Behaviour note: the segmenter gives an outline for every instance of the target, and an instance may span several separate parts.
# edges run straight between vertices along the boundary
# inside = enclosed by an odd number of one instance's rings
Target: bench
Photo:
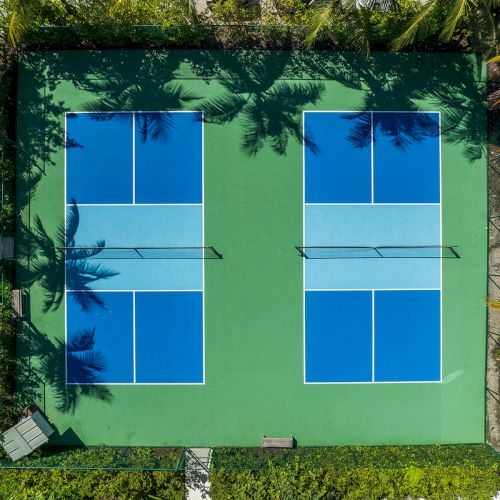
[[[294,448],[296,443],[294,437],[280,438],[272,438],[264,436],[261,439],[261,448]]]
[[[12,314],[15,319],[20,319],[24,317],[23,306],[23,294],[21,289],[12,289]]]

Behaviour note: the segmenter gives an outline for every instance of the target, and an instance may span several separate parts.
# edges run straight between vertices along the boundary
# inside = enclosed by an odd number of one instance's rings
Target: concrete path
[[[185,473],[186,495],[186,500],[206,500],[210,499],[210,490],[209,473],[211,462],[211,448],[190,448],[186,449],[185,460]]]

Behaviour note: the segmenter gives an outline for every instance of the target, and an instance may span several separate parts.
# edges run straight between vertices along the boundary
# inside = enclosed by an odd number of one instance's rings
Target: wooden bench
[[[295,448],[295,440],[293,437],[281,438],[272,438],[264,436],[261,439],[261,448]]]
[[[21,289],[12,289],[12,314],[15,319],[20,319],[24,317],[23,306],[23,294]]]

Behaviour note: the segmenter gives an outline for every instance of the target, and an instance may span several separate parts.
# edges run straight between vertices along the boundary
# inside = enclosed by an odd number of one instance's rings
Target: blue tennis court
[[[304,112],[304,127],[308,142],[304,147],[304,247],[316,248],[316,257],[304,259],[304,305],[305,383],[416,383],[441,381],[441,332],[442,254],[441,186],[440,133],[440,114],[431,112]],[[334,249],[327,258],[317,257],[325,248]],[[384,255],[372,248],[386,248]]]
[[[66,113],[66,159],[65,168],[66,248],[66,371],[68,384],[204,384],[204,255],[202,250],[204,243],[203,156],[203,121],[201,112],[158,112],[80,113]]]

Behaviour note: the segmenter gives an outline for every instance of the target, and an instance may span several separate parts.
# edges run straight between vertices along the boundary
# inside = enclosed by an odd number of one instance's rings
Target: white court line
[[[133,295],[133,307],[132,311],[133,315],[133,377],[134,385],[136,382],[136,292],[134,291],[132,297]]]
[[[305,291],[321,292],[334,291],[346,292],[357,291],[366,291],[366,292],[374,290],[383,292],[384,291],[440,291],[440,288],[417,288],[413,287],[411,288],[306,288]]]
[[[372,290],[371,298],[372,312],[372,382],[375,383],[375,290]]]
[[[66,385],[85,386],[92,386],[96,385],[103,386],[162,386],[181,386],[179,385],[188,386],[197,386],[204,385],[204,382],[148,382],[135,382],[137,383],[129,382],[123,382],[125,383],[117,382],[108,382],[86,383],[82,383],[66,382]]]
[[[202,159],[202,231],[202,247],[205,247],[205,177],[204,172],[205,168],[204,161],[205,152],[204,143],[204,114],[202,111],[201,132],[202,136],[201,137],[202,149],[201,153]],[[202,263],[202,373],[203,385],[206,381],[205,360],[205,258]]]
[[[441,383],[441,380],[431,380],[427,381],[421,380],[406,380],[404,381],[374,381],[376,382],[369,381],[365,381],[361,382],[357,381],[349,382],[305,382],[306,385],[359,385],[375,385],[398,384],[437,384]]]
[[[440,203],[305,203],[306,206],[440,206]]]
[[[121,207],[136,206],[138,207],[143,206],[145,207],[154,206],[203,206],[203,203],[108,203],[110,204],[102,203],[77,203],[77,207],[87,207],[85,206],[94,207],[115,207],[113,206]],[[66,206],[73,206],[73,203],[67,203]]]
[[[372,111],[370,115],[371,121],[371,127],[370,131],[371,137],[371,203],[373,206],[374,202],[374,132],[373,113]]]
[[[135,205],[136,195],[136,158],[135,137],[136,133],[135,132],[135,113],[132,113],[132,190],[133,188],[132,197],[132,204]]]
[[[443,258],[441,258],[440,265],[440,287],[441,291],[440,296],[440,380],[443,381]],[[442,248],[443,242],[443,209],[442,186],[442,159],[441,148],[442,150],[441,141],[441,113],[439,113],[439,172],[440,194],[440,245]]]
[[[131,111],[73,111],[65,112],[65,115],[86,114],[106,114],[110,115],[117,114],[134,114],[132,113],[143,114],[162,114],[185,113],[200,113],[203,117],[203,112],[196,110],[176,110],[168,111],[136,110]]]
[[[133,297],[133,383],[72,383],[68,382],[67,369],[67,347],[68,335],[67,312],[67,300],[65,306],[65,377],[66,385],[149,385],[205,385],[205,303],[204,299],[205,291],[204,278],[205,266],[203,261],[202,270],[203,289],[185,289],[139,290],[135,289],[119,290],[67,290],[66,267],[65,265],[65,298],[68,293],[132,293]],[[136,383],[136,321],[135,298],[137,292],[142,293],[169,292],[201,292],[203,297],[203,362],[203,382],[185,383],[178,382],[160,383]],[[65,112],[65,133],[67,138],[67,115],[84,114],[112,114],[123,113],[132,115],[133,183],[133,203],[106,203],[78,204],[78,207],[111,207],[118,206],[122,207],[131,206],[202,206],[202,239],[204,243],[204,121],[203,112],[192,110],[184,111],[145,111],[143,113],[200,113],[202,117],[201,123],[202,135],[202,203],[147,203],[135,204],[135,114],[143,111],[99,112]],[[67,150],[65,146],[64,151],[64,210],[65,222],[67,217],[67,207],[74,205],[67,202]],[[64,230],[66,234],[66,223]]]
[[[67,219],[67,157],[67,149],[66,145],[67,137],[67,117],[65,113],[64,120],[64,132],[65,136],[64,159],[64,231],[64,245],[67,245],[66,235],[67,231],[66,223]],[[68,333],[67,303],[66,297],[67,285],[67,267],[65,262],[64,267],[64,288],[65,292],[64,301],[64,325],[65,361],[64,359],[65,367],[65,380],[67,383],[68,377],[67,355]],[[45,87],[44,90],[45,93]]]
[[[302,113],[331,113],[354,114],[368,113],[379,114],[401,114],[405,113],[418,114],[441,114],[440,111],[406,110],[389,110],[385,111],[369,110],[359,110],[355,111],[351,110],[306,110]]]
[[[170,292],[203,292],[202,289],[146,289],[107,289],[99,290],[101,289],[91,290],[79,290],[67,289],[66,291],[69,293],[115,293],[113,292],[122,293],[131,293],[135,292],[142,293]]]
[[[306,290],[305,286],[306,282],[306,274],[305,259],[302,259],[302,286],[303,290],[302,294],[303,308],[303,323],[302,327],[303,331],[303,382],[307,384],[306,377],[306,304],[305,302]],[[303,201],[302,214],[303,218],[302,223],[303,226],[302,231],[302,245],[306,246],[306,230],[305,225],[306,221],[305,184],[306,180],[305,173],[305,143],[302,149],[302,189]],[[305,112],[302,113],[302,126],[303,134],[305,134]]]
[[[443,263],[441,258],[440,267],[440,288],[395,288],[373,289],[341,289],[337,288],[321,289],[305,288],[306,276],[305,258],[303,261],[303,334],[304,356],[304,383],[313,385],[317,384],[330,385],[355,384],[375,384],[442,383],[443,375],[443,310],[442,306],[443,296],[442,289],[443,285],[442,276]],[[305,292],[350,291],[371,291],[373,295],[375,291],[440,291],[440,380],[434,381],[406,381],[376,382],[374,377],[375,363],[375,334],[373,325],[372,344],[372,382],[306,382],[305,343],[306,335],[305,312]],[[312,110],[303,112],[303,130],[305,130],[305,113],[356,113],[371,112],[371,117],[372,177],[372,203],[305,203],[305,145],[303,145],[303,166],[302,170],[303,186],[303,246],[306,246],[306,217],[305,212],[306,206],[389,206],[440,206],[440,247],[443,243],[442,234],[443,225],[442,220],[442,167],[441,144],[441,111],[384,111],[320,110],[322,111]],[[374,175],[373,142],[373,113],[408,113],[439,114],[439,169],[440,203],[374,203]],[[372,299],[372,322],[374,326],[374,304]]]

